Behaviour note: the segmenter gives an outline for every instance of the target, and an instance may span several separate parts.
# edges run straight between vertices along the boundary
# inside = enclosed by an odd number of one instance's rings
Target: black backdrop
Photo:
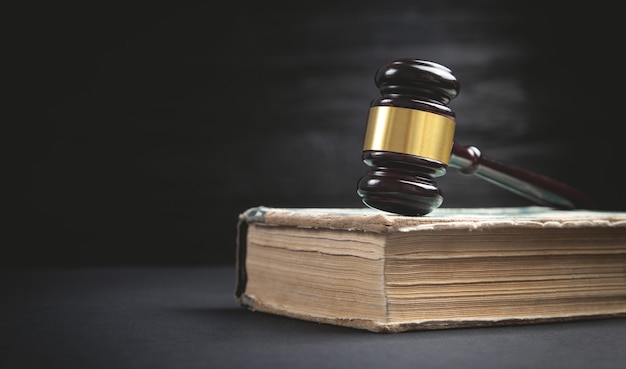
[[[591,3],[569,2],[555,8],[547,1],[403,1],[213,2],[209,5],[60,5],[55,3],[14,10],[4,57],[10,61],[10,110],[18,112],[4,122],[7,127],[4,175],[8,202],[3,265],[74,266],[103,265],[201,265],[234,263],[236,215],[251,206],[361,206],[355,192],[356,181],[366,170],[360,159],[360,148],[369,101],[377,95],[372,76],[380,65],[395,58],[410,57],[433,60],[451,68],[461,83],[461,94],[449,105],[457,112],[457,142],[478,145],[486,155],[554,177],[593,194],[602,210],[626,210],[624,167],[624,12],[616,1],[601,0]],[[530,203],[481,180],[451,172],[437,181],[445,194],[445,207],[522,206]]]

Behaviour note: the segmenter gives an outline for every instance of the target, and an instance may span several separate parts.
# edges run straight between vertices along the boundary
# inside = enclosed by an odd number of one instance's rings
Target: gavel
[[[583,192],[563,183],[528,170],[504,164],[483,155],[477,147],[457,144],[454,140],[456,113],[446,105],[460,92],[460,84],[448,67],[429,61],[412,59],[399,59],[388,63],[379,68],[375,75],[375,82],[382,96],[371,101],[363,145],[362,160],[370,169],[358,182],[357,191],[363,203],[369,207],[402,215],[419,216],[428,214],[442,204],[443,196],[434,179],[445,174],[449,165],[463,173],[475,175],[528,199],[538,205],[561,209],[592,208],[594,204],[593,200]]]

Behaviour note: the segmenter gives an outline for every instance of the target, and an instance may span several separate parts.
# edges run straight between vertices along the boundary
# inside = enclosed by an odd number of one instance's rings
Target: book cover
[[[399,332],[411,330],[528,323],[626,315],[626,213],[579,210],[564,211],[541,207],[471,209],[441,208],[424,217],[401,216],[367,208],[274,208],[261,206],[248,209],[240,215],[237,239],[237,276],[236,299],[244,308],[318,322],[352,327],[378,332]]]

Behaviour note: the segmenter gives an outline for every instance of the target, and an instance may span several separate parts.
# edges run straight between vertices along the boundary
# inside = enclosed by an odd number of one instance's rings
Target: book
[[[237,281],[235,297],[240,305],[251,310],[311,321],[385,333],[448,328],[540,323],[569,320],[626,316],[626,212],[610,212],[579,210],[558,210],[542,207],[468,209],[440,208],[423,217],[401,216],[367,208],[277,208],[258,206],[249,209],[239,215],[237,238]]]

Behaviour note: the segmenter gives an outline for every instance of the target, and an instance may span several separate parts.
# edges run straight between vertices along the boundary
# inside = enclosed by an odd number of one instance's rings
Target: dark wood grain
[[[450,166],[459,170],[463,173],[478,176],[494,184],[528,199],[538,205],[552,207],[560,209],[594,209],[597,205],[591,196],[569,185],[524,168],[513,166],[483,155],[476,146],[464,146],[454,142]]]

